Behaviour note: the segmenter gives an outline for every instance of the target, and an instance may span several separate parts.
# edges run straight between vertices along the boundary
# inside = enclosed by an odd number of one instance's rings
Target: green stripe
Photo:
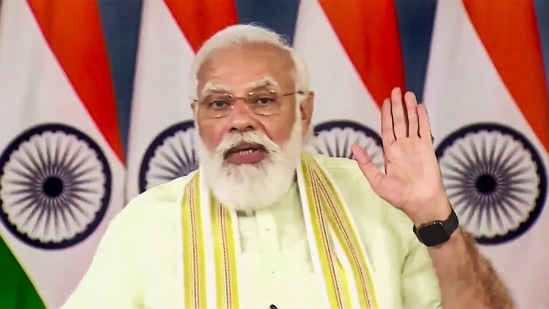
[[[0,308],[5,309],[13,308],[22,309],[46,308],[36,289],[22,267],[0,235]]]

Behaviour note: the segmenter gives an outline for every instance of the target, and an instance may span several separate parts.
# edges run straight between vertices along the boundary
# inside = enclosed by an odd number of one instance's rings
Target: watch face
[[[424,226],[417,230],[418,235],[422,241],[425,245],[430,246],[436,245],[445,242],[449,239],[449,236],[444,228],[440,222],[437,222],[432,224]]]

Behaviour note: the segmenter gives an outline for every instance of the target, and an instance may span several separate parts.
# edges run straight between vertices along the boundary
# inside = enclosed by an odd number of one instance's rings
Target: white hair
[[[295,83],[295,91],[309,91],[310,81],[308,70],[304,61],[289,45],[286,39],[281,35],[267,28],[256,25],[248,25],[240,24],[227,27],[214,35],[206,41],[204,43],[197,53],[192,66],[190,82],[189,84],[191,88],[189,93],[196,99],[198,96],[198,81],[197,74],[202,64],[217,51],[233,46],[249,43],[259,43],[270,44],[283,50],[288,51],[293,61],[294,66],[293,71],[293,76]],[[298,95],[298,102],[302,102],[307,97],[305,92],[305,95]]]

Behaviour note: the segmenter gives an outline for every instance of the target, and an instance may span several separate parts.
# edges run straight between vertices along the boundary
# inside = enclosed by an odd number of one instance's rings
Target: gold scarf
[[[311,155],[303,154],[297,172],[298,184],[306,227],[308,242],[315,271],[323,283],[326,305],[331,308],[379,308],[366,254],[354,223],[337,189],[326,172]],[[182,205],[183,265],[183,291],[185,308],[239,308],[238,259],[240,248],[236,213],[222,206],[209,193],[197,172],[185,189]]]

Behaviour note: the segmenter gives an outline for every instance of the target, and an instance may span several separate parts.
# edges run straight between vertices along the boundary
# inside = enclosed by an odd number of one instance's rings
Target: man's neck
[[[268,206],[262,207],[258,209],[236,210],[236,213],[238,217],[251,217],[255,216],[258,210],[268,209],[269,208],[276,207],[281,203],[283,203],[294,196],[294,195],[299,193],[297,193],[297,182],[295,181],[293,182],[292,182],[289,188],[277,201],[272,204]]]

